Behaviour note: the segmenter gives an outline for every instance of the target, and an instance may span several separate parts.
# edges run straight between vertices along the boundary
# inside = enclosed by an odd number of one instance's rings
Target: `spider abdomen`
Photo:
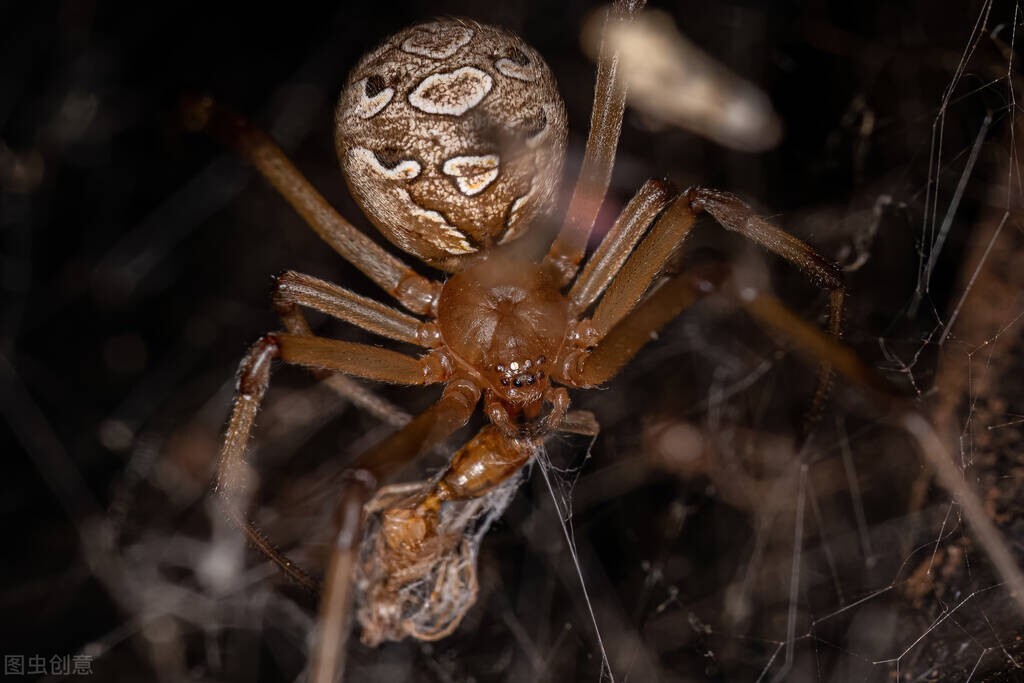
[[[566,336],[569,319],[568,302],[558,289],[557,280],[549,269],[540,265],[518,263],[493,256],[476,263],[451,277],[443,287],[438,308],[438,325],[445,342],[456,358],[479,374],[496,392],[516,404],[532,403],[548,384],[549,368],[558,355]]]
[[[519,237],[552,203],[560,175],[566,137],[566,116],[553,76],[541,56],[510,31],[465,20],[441,19],[408,28],[390,38],[356,65],[339,100],[336,121],[336,146],[351,192],[373,223],[392,243],[435,266],[450,270],[459,270],[467,257]]]

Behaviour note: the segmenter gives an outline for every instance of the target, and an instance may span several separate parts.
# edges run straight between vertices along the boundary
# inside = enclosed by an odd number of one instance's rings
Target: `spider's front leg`
[[[584,256],[588,240],[609,185],[617,146],[621,131],[626,99],[626,85],[619,67],[619,56],[610,41],[603,41],[598,59],[594,98],[590,126],[583,163],[567,210],[565,222],[558,236],[551,246],[547,258],[560,275],[563,287],[572,281]],[[605,20],[609,23],[628,24],[643,8],[646,0],[615,0]]]
[[[842,312],[845,295],[841,273],[837,265],[805,243],[762,218],[736,196],[725,192],[698,187],[686,190],[663,211],[652,228],[624,262],[615,259],[614,253],[602,256],[602,260],[622,265],[608,270],[599,286],[579,284],[588,277],[589,263],[571,293],[588,291],[592,297],[604,292],[590,320],[580,321],[576,348],[567,353],[564,373],[567,381],[593,386],[607,380],[649,340],[644,335],[657,330],[675,316],[664,313],[670,311],[681,312],[697,297],[715,289],[718,276],[711,273],[695,275],[696,279],[677,279],[672,286],[681,298],[677,305],[666,299],[668,294],[659,290],[651,297],[663,302],[655,306],[646,301],[641,312],[637,307],[661,273],[667,261],[687,237],[699,213],[707,212],[724,228],[738,233],[797,266],[815,284],[829,291],[829,334],[838,339],[841,335]],[[831,373],[831,366],[823,360],[819,370],[818,387],[804,423],[805,436],[814,424],[826,397]],[[574,301],[575,310],[583,310],[592,303],[590,297]],[[648,332],[633,334],[617,328],[623,325]],[[589,370],[581,369],[585,355]],[[643,188],[630,206],[645,194]],[[594,255],[603,254],[603,242]],[[632,247],[624,242],[620,250]],[[623,216],[630,214],[628,204]],[[615,330],[615,338],[608,337]]]

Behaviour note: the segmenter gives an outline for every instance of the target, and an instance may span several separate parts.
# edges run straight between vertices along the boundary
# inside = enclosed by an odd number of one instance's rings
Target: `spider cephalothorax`
[[[395,35],[364,57],[352,72],[339,100],[336,119],[337,151],[350,188],[374,224],[397,246],[429,263],[448,270],[458,269],[465,258],[518,238],[540,214],[550,209],[561,170],[566,137],[565,111],[552,74],[540,55],[512,32],[462,19],[440,19],[411,27]]]
[[[568,300],[561,294],[555,274],[548,266],[522,263],[496,254],[477,261],[447,280],[439,298],[438,323],[445,344],[457,366],[475,376],[485,390],[485,405],[491,420],[514,436],[518,430],[513,424],[514,420],[525,419],[527,433],[535,428],[530,424],[541,418],[544,402],[550,402],[556,413],[547,419],[559,419],[567,406],[567,396],[551,387],[551,370],[565,343],[570,320]]]

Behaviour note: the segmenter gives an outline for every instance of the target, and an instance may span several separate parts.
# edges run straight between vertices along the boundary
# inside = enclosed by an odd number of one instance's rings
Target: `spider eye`
[[[383,78],[379,75],[374,75],[365,79],[364,90],[365,96],[369,98],[373,98],[387,87]]]
[[[509,381],[508,378],[501,378],[500,382],[502,385],[503,386],[507,386],[509,385]]]

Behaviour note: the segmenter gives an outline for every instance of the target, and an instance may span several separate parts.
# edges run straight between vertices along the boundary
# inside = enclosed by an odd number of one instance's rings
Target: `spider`
[[[666,277],[666,267],[701,213],[790,262],[829,293],[829,334],[839,337],[844,293],[839,267],[811,247],[763,219],[733,194],[697,186],[678,193],[662,181],[648,180],[625,206],[607,235],[584,261],[589,238],[607,190],[623,118],[626,92],[614,48],[604,45],[599,56],[591,123],[582,167],[556,237],[538,259],[530,238],[550,215],[561,176],[567,133],[565,110],[552,74],[540,55],[510,31],[462,19],[440,19],[406,28],[366,55],[352,71],[336,108],[336,146],[349,189],[372,223],[399,249],[448,275],[442,283],[426,278],[365,236],[333,209],[266,134],[211,98],[193,98],[184,107],[191,128],[206,129],[238,150],[275,187],[325,242],[390,295],[405,311],[291,270],[276,277],[272,302],[286,329],[259,338],[240,363],[234,406],[225,435],[214,489],[254,545],[299,583],[316,591],[320,584],[275,547],[247,518],[244,500],[249,477],[244,452],[276,359],[324,374],[337,373],[401,385],[442,385],[440,399],[400,430],[368,450],[354,464],[339,496],[338,533],[323,609],[337,609],[345,631],[354,591],[366,643],[403,638],[437,639],[453,631],[472,602],[476,578],[464,541],[467,527],[450,521],[458,505],[496,509],[545,436],[557,430],[597,434],[589,414],[570,410],[570,390],[603,386],[671,319],[724,282],[724,268],[696,268]],[[386,488],[371,500],[375,486],[466,424],[480,403],[490,422],[455,453],[446,469],[430,482]],[[379,347],[314,336],[301,310],[321,311],[384,338],[420,346],[425,352],[418,358]],[[616,0],[606,22],[631,22],[644,0]],[[831,368],[822,364],[814,406],[822,402]],[[362,522],[372,514],[379,522],[366,534]],[[418,581],[427,588],[411,594],[406,588]]]

